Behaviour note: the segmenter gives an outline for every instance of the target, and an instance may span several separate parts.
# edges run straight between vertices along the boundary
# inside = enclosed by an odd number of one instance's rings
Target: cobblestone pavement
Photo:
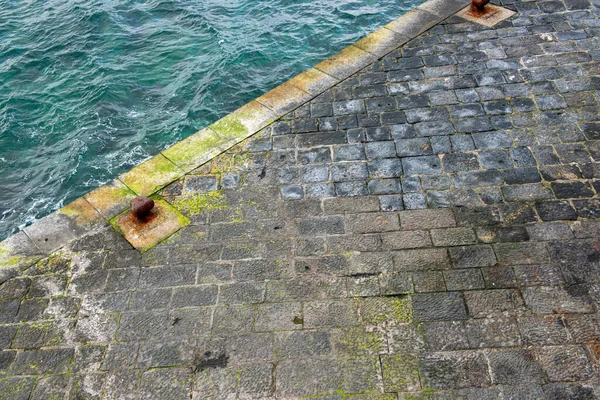
[[[453,17],[283,118],[265,131],[163,190],[163,196],[193,221],[191,225],[142,255],[110,228],[85,238],[25,271],[3,268],[0,276],[0,399],[539,399],[594,399],[600,397],[599,373],[600,341],[600,221],[596,220],[600,212],[600,128],[598,99],[600,46],[598,8],[586,0],[505,3],[518,14],[491,30]]]

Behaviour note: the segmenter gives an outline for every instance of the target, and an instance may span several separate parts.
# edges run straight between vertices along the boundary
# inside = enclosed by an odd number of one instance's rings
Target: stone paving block
[[[140,346],[137,361],[137,366],[141,368],[160,367],[170,367],[183,365],[192,361],[192,357],[185,343],[179,342],[173,342],[171,343],[145,343]]]
[[[584,313],[593,312],[594,308],[589,297],[588,289],[582,285],[575,285],[564,288],[544,286],[527,287],[523,289],[523,297],[528,308],[532,313],[537,314],[572,313]]]
[[[430,210],[404,212],[400,212],[399,215],[402,228],[406,230],[421,229],[443,228],[456,226],[456,222],[452,210],[438,209],[432,209]]]
[[[262,359],[263,360],[272,359],[274,352],[274,339],[272,333],[251,333],[249,334],[230,337],[224,344],[225,350],[223,350],[231,362],[245,361]],[[222,344],[218,339],[217,344]],[[260,345],[256,347],[256,343],[260,343]],[[217,352],[220,353],[221,349]]]
[[[413,272],[412,275],[415,291],[416,292],[437,292],[446,290],[445,282],[443,276],[443,271],[423,271],[421,272]]]
[[[279,355],[283,357],[320,356],[330,355],[332,351],[332,336],[330,332],[312,331],[295,331],[293,332],[284,332],[276,333],[274,341],[274,351]]]
[[[476,238],[474,233],[472,229],[468,228],[449,228],[445,229],[435,229],[430,231],[433,242],[435,246],[458,246],[472,244],[476,244]]]
[[[547,250],[545,246],[541,243],[500,243],[493,246],[499,263],[503,265],[535,264],[542,263],[549,261]]]
[[[459,351],[455,352],[436,352],[425,355],[421,357],[419,367],[420,373],[426,387],[437,389],[448,388],[483,387],[488,386],[491,382],[488,370],[488,365],[483,354],[475,351]]]
[[[594,374],[593,370],[584,348],[581,346],[551,346],[540,348],[540,363],[549,380],[553,382],[584,381],[592,378]]]
[[[344,375],[343,366],[335,359],[306,358],[298,361],[294,360],[285,360],[278,366],[277,377],[278,375],[276,393],[281,397],[313,396],[319,394],[323,395],[330,394],[334,394],[344,386]],[[319,371],[319,379],[314,379],[313,371]]]
[[[376,274],[377,273],[390,273],[394,270],[392,255],[388,253],[381,253],[369,252],[361,253],[355,252],[347,255],[348,265],[348,271],[350,275]]]
[[[165,368],[167,369],[154,369],[143,373],[140,383],[140,394],[142,398],[154,399],[169,398],[190,398],[191,392],[191,383],[192,375],[188,369]]]
[[[491,289],[496,288],[513,288],[517,287],[517,280],[514,272],[511,267],[498,267],[494,266],[494,267],[483,268],[482,271],[486,287]]]
[[[435,322],[425,322],[421,325],[423,330],[424,337],[427,348],[431,351],[444,351],[468,349],[470,346],[468,341],[464,321],[437,321]]]
[[[477,236],[479,240],[485,243],[519,242],[524,242],[530,239],[529,233],[524,226],[493,226],[491,227],[477,228]]]
[[[397,193],[401,192],[400,179],[382,179],[380,180],[370,180],[367,185],[370,194],[377,194],[381,195]]]
[[[396,354],[415,355],[426,351],[427,347],[422,331],[411,324],[393,324],[386,329],[388,343],[389,349],[391,354]]]
[[[385,249],[394,250],[411,249],[425,247],[430,247],[432,243],[428,231],[400,231],[398,232],[393,232],[381,234],[382,244]]]
[[[462,290],[483,289],[485,285],[480,269],[464,269],[462,270],[455,270],[443,271],[446,286],[448,290]]]
[[[4,399],[9,400],[9,399],[20,400],[25,400],[29,399],[35,384],[35,379],[31,377],[8,377],[4,378],[0,378],[0,390]]]
[[[477,156],[475,154],[467,153],[446,154],[442,160],[446,172],[454,172],[476,170],[480,168]]]
[[[419,378],[418,361],[413,355],[407,354],[393,354],[389,355],[385,354],[380,356],[381,360],[383,380],[383,384],[386,391],[412,391],[421,389]]]
[[[218,301],[220,305],[242,304],[246,303],[250,304],[263,302],[266,288],[266,283],[246,282],[240,282],[238,283],[234,283],[221,285],[219,289],[219,299]]]
[[[139,348],[139,344],[135,343],[120,343],[116,342],[110,344],[107,348],[105,355],[100,368],[98,369],[105,371],[123,369],[135,367]]]
[[[577,220],[577,215],[574,208],[568,202],[560,201],[549,201],[547,202],[541,202],[536,204],[536,209],[540,217],[544,221],[569,220]]]
[[[529,235],[532,240],[539,241],[561,240],[564,239],[568,240],[573,238],[573,235],[567,223],[549,222],[551,223],[545,223],[533,225],[527,227]]]
[[[463,297],[461,293],[455,292],[449,292],[447,293],[438,293],[416,294],[412,296],[413,314],[415,320],[420,322],[427,321],[462,320],[467,318]]]
[[[71,208],[64,207],[66,212],[58,211],[43,218],[35,224],[23,229],[24,234],[2,242],[3,249],[1,262],[14,266],[29,266],[39,259],[43,253],[49,254],[70,242],[86,235],[94,224],[101,224],[100,220],[104,219],[84,200],[80,200]],[[81,223],[77,222],[81,217]],[[26,235],[29,240],[25,239]]]
[[[89,396],[93,396],[97,395],[101,391],[104,381],[104,376],[96,374],[90,374],[86,375],[76,376],[72,378],[69,393],[69,397],[74,398],[84,398]]]
[[[171,304],[173,308],[187,307],[195,307],[212,305],[216,305],[218,289],[216,285],[201,285],[203,286],[175,288],[174,290]]]
[[[381,232],[394,231],[399,229],[399,222],[397,214],[381,213],[360,213],[358,214],[351,214],[346,217],[346,225],[350,231],[356,234]]]
[[[403,166],[404,164],[401,160],[393,158],[389,158],[387,159],[379,159],[372,161],[368,162],[368,174],[373,178],[397,178],[402,176],[403,172]]]
[[[348,275],[348,263],[346,258],[341,256],[323,256],[325,257],[320,257],[304,259],[296,259],[294,262],[296,271],[304,273],[316,273],[326,275]],[[357,242],[350,237],[348,241],[341,242],[342,244],[347,243],[355,243]],[[361,244],[367,246],[372,241],[367,241]]]
[[[394,260],[396,271],[413,271],[436,270],[441,270],[450,268],[450,262],[447,253],[445,249],[422,249],[418,250],[411,250],[399,251],[394,253]]]
[[[239,398],[251,399],[260,396],[266,398],[273,393],[273,387],[274,365],[269,363],[264,363],[260,364],[255,364],[245,365],[240,368]]]
[[[192,265],[184,265],[180,266],[174,266],[150,268],[145,268],[141,270],[139,285],[142,288],[150,288],[174,286],[183,285],[195,283],[196,271],[196,267]]]
[[[158,289],[154,290],[138,290],[132,293],[129,305],[129,310],[151,310],[167,308],[170,304],[172,293],[172,289]]]
[[[34,390],[31,396],[34,398],[45,399],[60,398],[64,398],[67,394],[69,386],[69,382],[70,378],[65,376],[57,376],[53,377],[42,378],[38,381]],[[14,398],[19,398],[17,393]],[[27,399],[28,397],[24,397]]]
[[[155,192],[169,183],[182,176],[185,172],[172,162],[161,154],[160,154],[127,172],[118,178],[138,195],[147,196]]]
[[[194,400],[205,399],[215,399],[224,396],[232,398],[237,395],[238,387],[238,372],[237,368],[234,367],[230,368],[207,368],[197,372],[195,377],[193,397]]]
[[[210,129],[206,128],[180,142],[179,142],[167,149],[162,151],[162,155],[183,170],[187,172],[193,170],[227,149],[232,146],[235,142],[221,137],[216,133]]]
[[[544,395],[547,398],[568,398],[591,399],[595,398],[596,396],[593,386],[578,384],[550,384],[543,387]]]
[[[314,301],[304,303],[304,327],[309,328],[344,326],[354,326],[359,325],[358,305],[356,300],[350,299],[346,300]]]
[[[242,333],[247,333],[252,331],[255,318],[255,312],[254,308],[248,305],[232,305],[232,306],[215,307],[213,318],[213,332],[216,334],[223,334],[235,332]]]
[[[415,138],[413,139],[408,139],[396,140],[396,147],[397,155],[401,157],[415,156],[419,156],[432,154],[432,149],[431,144],[429,139],[425,138]]]
[[[0,371],[3,371],[8,370],[15,359],[17,352],[15,351],[3,351],[0,355]]]
[[[92,342],[109,342],[115,337],[115,333],[117,330],[117,325],[118,315],[106,313],[102,314],[83,315],[79,320],[76,326],[74,334],[74,341],[85,343]]]
[[[334,328],[331,332],[331,334],[327,334],[328,342],[328,348],[330,343],[332,351],[339,356],[353,356],[359,354],[369,357],[375,355],[387,352],[387,339],[383,330],[372,327],[365,327],[359,326],[357,327],[348,327]],[[314,333],[314,335],[323,335],[323,333]]]
[[[456,247],[449,249],[450,257],[455,268],[469,268],[493,266],[496,264],[496,258],[492,248],[484,245],[485,246],[468,246]]]
[[[383,274],[379,277],[378,281],[380,286],[380,293],[383,295],[390,295],[407,294],[413,292],[413,283],[408,274],[398,273],[400,274]]]
[[[475,318],[491,318],[498,313],[519,311],[523,306],[523,302],[517,290],[511,289],[501,289],[497,290],[490,290],[474,291],[465,293],[465,299],[471,316]]]
[[[522,345],[521,335],[515,319],[500,317],[493,318],[470,320],[466,322],[466,330],[468,339],[471,347],[476,348],[509,347],[518,346]]]
[[[462,172],[453,176],[454,180],[455,186],[459,188],[466,187],[481,187],[496,186],[501,185],[503,181],[501,176],[499,172],[495,170],[487,170],[485,171],[478,171]],[[503,190],[506,188],[504,186]]]
[[[380,292],[380,288],[379,279],[377,276],[356,276],[354,277],[349,277],[347,280],[348,292],[349,296],[354,297],[379,296]]]
[[[404,323],[411,322],[412,318],[412,309],[409,297],[396,297],[380,298],[374,297],[364,298],[360,300],[361,314],[363,322],[370,324],[379,324],[387,322],[391,322]]]
[[[542,384],[542,371],[531,350],[527,349],[507,349],[505,350],[494,350],[486,352],[486,356],[488,360],[491,372],[492,380],[493,384],[501,384],[512,385],[524,383],[530,384],[535,383]]]
[[[294,330],[302,328],[302,319],[301,303],[279,303],[277,304],[266,304],[257,306],[255,316],[255,329],[257,332],[266,331]]]
[[[244,260],[235,262],[234,267],[234,279],[242,281],[260,281],[270,279],[282,279],[288,277],[290,274],[289,262],[282,260],[273,260],[258,259],[254,260]]]
[[[526,286],[541,286],[560,285],[564,283],[564,280],[561,269],[557,266],[553,265],[522,265],[514,267],[515,275],[520,284]]]
[[[30,350],[19,353],[11,368],[12,372],[19,375],[46,374],[59,374],[66,373],[73,360],[74,354],[74,349],[40,349],[36,350]]]

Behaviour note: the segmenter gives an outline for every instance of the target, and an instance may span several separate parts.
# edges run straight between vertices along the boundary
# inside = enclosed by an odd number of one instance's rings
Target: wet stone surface
[[[0,270],[0,399],[554,399],[594,399],[599,397],[600,317],[600,202],[596,191],[600,188],[600,130],[598,97],[600,45],[597,3],[582,0],[504,3],[517,14],[491,29],[451,17],[271,125],[258,134],[160,191],[163,198],[192,222],[168,239],[142,254],[108,226],[37,262],[41,256]]]

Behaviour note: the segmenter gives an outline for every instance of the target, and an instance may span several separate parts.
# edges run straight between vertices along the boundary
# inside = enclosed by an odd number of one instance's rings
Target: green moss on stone
[[[179,196],[174,200],[172,204],[178,211],[183,212],[189,215],[198,215],[209,210],[226,208],[229,204],[222,193],[219,190],[206,193],[190,194]]]
[[[402,297],[367,298],[361,300],[363,319],[366,322],[374,324],[378,324],[390,321],[398,323],[411,323],[413,320],[411,299],[407,296]]]
[[[412,391],[420,389],[418,364],[418,360],[414,355],[406,354],[395,354],[391,355],[387,355],[382,358],[382,371],[383,381],[386,391]]]
[[[3,267],[21,266],[26,265],[32,263],[31,259],[30,257],[20,256],[12,254],[12,250],[3,246],[0,243],[0,268]]]
[[[246,138],[250,133],[247,127],[239,119],[232,115],[230,115],[216,122],[209,127],[223,137],[227,138],[231,138],[240,140]]]

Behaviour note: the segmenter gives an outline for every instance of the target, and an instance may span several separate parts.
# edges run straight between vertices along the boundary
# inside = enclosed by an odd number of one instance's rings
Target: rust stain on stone
[[[136,201],[132,201],[132,209],[124,213],[117,216],[111,220],[111,225],[122,234],[125,238],[134,247],[142,252],[148,250],[160,242],[164,240],[191,222],[164,200],[158,196],[151,196],[151,198],[143,198]]]

